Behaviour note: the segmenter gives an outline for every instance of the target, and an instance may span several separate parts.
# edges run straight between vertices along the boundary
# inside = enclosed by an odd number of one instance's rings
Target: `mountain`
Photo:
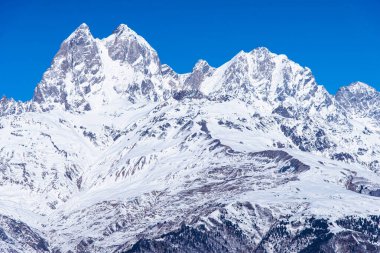
[[[6,115],[15,115],[20,114],[26,111],[28,111],[29,105],[29,103],[23,103],[19,101],[15,101],[13,98],[8,98],[4,96],[0,99],[0,110],[1,108],[0,114],[1,116]]]
[[[87,111],[97,106],[102,106],[112,100],[122,99],[128,101],[137,102],[134,100],[149,101],[162,101],[170,96],[171,87],[162,82],[161,65],[156,52],[145,40],[125,25],[121,25],[107,38],[100,40],[93,37],[87,25],[82,23],[63,43],[53,60],[52,66],[44,73],[42,81],[38,84],[32,101],[40,105],[43,111],[59,108],[74,111]]]
[[[371,118],[375,120],[380,121],[380,93],[373,88],[361,82],[355,82],[346,87],[340,88],[335,96],[337,101],[344,107],[348,114],[354,117],[358,116]]]
[[[250,52],[241,52],[217,69],[200,59],[190,73],[180,74],[161,62],[156,51],[139,35],[125,25],[121,25],[106,39],[93,38],[88,25],[82,24],[64,41],[36,89],[32,100],[21,103],[5,97],[0,100],[0,246],[2,252],[284,252],[379,252],[380,222],[380,161],[379,92],[364,83],[356,83],[340,89],[336,95],[330,95],[323,86],[317,84],[311,70],[265,48],[257,48]]]

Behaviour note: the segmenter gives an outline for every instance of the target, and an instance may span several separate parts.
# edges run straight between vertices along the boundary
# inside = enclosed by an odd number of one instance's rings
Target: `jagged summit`
[[[135,40],[139,40],[139,42],[143,42],[148,45],[150,46],[144,39],[133,30],[131,28],[124,24],[120,24],[112,33],[108,38],[108,40],[112,40],[115,37],[119,39],[124,37],[130,37],[130,38]],[[103,39],[106,40],[107,40],[107,38]]]
[[[261,101],[267,104],[268,109],[274,110],[278,107],[293,111],[293,115],[324,109],[336,103],[332,100],[341,96],[346,91],[369,94],[375,92],[373,88],[360,82],[354,83],[347,87],[341,89],[340,95],[332,97],[323,87],[317,84],[310,70],[288,59],[285,55],[272,53],[267,47],[258,47],[249,52],[241,51],[228,62],[217,68],[213,68],[204,60],[200,60],[195,64],[191,73],[179,74],[167,65],[161,65],[159,57],[157,53],[146,40],[125,24],[120,24],[111,35],[101,40],[93,38],[88,25],[83,23],[63,42],[52,63],[51,67],[45,72],[41,81],[36,88],[32,101],[34,108],[39,108],[43,111],[57,109],[61,109],[76,112],[89,111],[103,106],[119,99],[135,103],[139,101],[163,101],[182,91],[189,94],[195,94],[216,99],[236,98],[251,103]]]
[[[53,61],[52,65],[45,73],[42,80],[35,90],[33,101],[41,105],[43,110],[51,110],[57,108],[73,111],[88,111],[118,99],[123,99],[130,102],[135,102],[141,100],[149,100],[156,101],[168,97],[169,89],[161,80],[160,63],[157,53],[143,38],[125,25],[121,25],[108,37],[102,40],[97,40],[93,38],[87,25],[82,24],[63,42]]]
[[[84,23],[83,22],[80,26],[75,29],[73,33],[69,35],[67,39],[64,41],[70,41],[74,39],[78,39],[77,40],[81,38],[85,39],[88,38],[93,38],[92,34],[91,33],[90,29],[88,25]]]
[[[199,69],[205,67],[211,67],[206,60],[200,59],[196,62],[196,63],[193,68],[193,71],[197,69]]]
[[[0,102],[4,102],[8,100],[6,96],[4,95],[3,95],[0,100]]]
[[[101,79],[101,69],[102,63],[100,58],[99,49],[87,25],[82,23],[63,43],[53,60],[51,67],[45,72],[41,81],[37,86],[32,100],[41,105],[43,110],[50,110],[56,108],[61,108],[67,110],[73,110],[77,109],[86,110],[90,110],[90,106],[83,97],[91,91],[91,87]]]
[[[297,111],[297,114],[309,111],[313,108],[319,108],[331,105],[331,101],[330,94],[323,87],[318,86],[310,70],[290,60],[284,55],[278,55],[271,52],[266,48],[262,47],[248,52],[241,51],[229,61],[217,69],[210,77],[205,79],[200,85],[200,91],[209,96],[216,97],[225,97],[238,98],[251,103],[258,101],[262,101],[268,104],[268,107],[287,107]]]
[[[132,32],[132,30],[125,24],[122,24],[118,25],[118,26],[115,30],[116,33],[121,32],[119,31],[129,30],[127,31]]]
[[[377,91],[372,87],[362,82],[354,82],[348,86],[342,87],[339,89],[335,96],[336,101],[353,117],[368,117],[376,120],[380,122],[380,92]]]
[[[276,54],[272,52],[266,47],[259,47],[255,48],[248,53],[253,54],[257,54],[268,55],[275,56]]]
[[[113,34],[119,34],[117,35],[126,34],[130,34],[137,35],[137,33],[126,25],[127,24],[120,24],[113,32]]]
[[[340,88],[344,90],[345,89],[353,93],[372,93],[376,92],[376,89],[373,87],[368,85],[368,84],[358,81],[356,82],[354,82],[349,85],[345,87]]]
[[[86,23],[82,23],[76,30],[89,30],[89,27]]]
[[[253,50],[247,52],[243,50],[241,50],[230,60],[237,59],[246,57],[265,58],[274,57],[279,56],[287,58],[286,55],[279,55],[270,51],[268,48],[264,47],[259,47],[252,49]]]
[[[132,64],[141,56],[144,58],[153,57],[158,58],[157,53],[145,39],[139,35],[125,24],[121,24],[115,29],[111,35],[103,40],[108,48],[111,48],[110,55],[111,59],[126,60]]]

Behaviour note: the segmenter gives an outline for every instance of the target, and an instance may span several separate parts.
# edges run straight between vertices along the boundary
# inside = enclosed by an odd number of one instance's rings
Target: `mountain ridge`
[[[117,34],[121,35],[127,33],[126,37],[131,37],[135,40],[142,44],[147,48],[153,51],[157,56],[157,52],[144,39],[125,24],[120,24],[113,32],[108,38],[101,39],[101,41],[105,41],[111,37]],[[95,39],[91,33],[90,29],[88,25],[83,22],[75,31],[64,40],[63,44],[68,43],[73,40],[77,35],[79,40],[78,43],[81,43],[80,38],[84,39],[87,38],[91,41]],[[239,58],[239,54],[240,55],[248,54],[254,52],[264,52],[273,56],[279,57],[283,57],[286,59],[288,59],[286,55],[280,54],[278,55],[271,52],[265,47],[259,47],[247,53],[243,51],[241,51],[232,58],[229,62],[236,58]],[[18,104],[22,103],[26,104],[32,102],[37,102],[39,105],[42,101],[41,95],[39,89],[40,84],[36,87],[34,96],[31,100],[23,101],[11,101]],[[372,91],[377,92],[375,88],[361,82],[354,82],[346,86],[342,86],[340,89],[348,88],[352,85],[360,83],[366,86],[367,89]],[[206,62],[200,59],[194,66],[192,72],[181,74],[174,72],[175,75],[182,76],[187,76],[192,75],[199,62]],[[185,83],[179,88],[182,91],[187,90]],[[3,112],[6,110],[4,105],[2,109],[2,114],[6,114]],[[305,67],[306,72],[311,70],[309,68]],[[160,70],[162,66],[160,63],[158,67]],[[114,56],[115,59],[119,57],[120,58],[122,56]],[[88,87],[84,87],[81,89],[88,89]],[[334,96],[334,95],[328,92],[329,95]],[[69,105],[65,105],[66,107],[70,107]],[[129,51],[128,49],[123,51]],[[47,75],[46,71],[44,75]],[[43,84],[44,79],[42,79]],[[166,64],[163,65],[168,66]],[[211,67],[207,64],[211,68]]]

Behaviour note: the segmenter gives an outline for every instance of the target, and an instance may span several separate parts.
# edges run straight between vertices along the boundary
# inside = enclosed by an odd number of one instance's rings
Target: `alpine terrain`
[[[156,51],[145,40],[126,25],[120,25],[108,38],[94,39],[87,24],[82,24],[64,41],[36,88],[30,101],[22,102],[3,97],[0,102],[0,252],[52,252],[56,253],[113,252],[313,252],[380,252],[380,93],[366,84],[357,82],[341,88],[335,96],[316,83],[311,70],[265,48],[257,48],[250,52],[242,51],[218,69],[201,60],[196,63],[191,73],[178,74],[170,66],[161,63]]]

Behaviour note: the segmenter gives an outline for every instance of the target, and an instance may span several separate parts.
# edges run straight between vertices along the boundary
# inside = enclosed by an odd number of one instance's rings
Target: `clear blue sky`
[[[17,99],[26,100],[32,97],[34,88],[40,80],[43,73],[49,66],[62,41],[78,26],[84,22],[88,24],[94,36],[102,38],[107,36],[121,23],[125,23],[146,39],[158,52],[162,63],[167,63],[180,73],[191,71],[192,67],[199,58],[205,59],[213,66],[219,66],[231,58],[241,50],[249,51],[260,46],[268,47],[272,52],[286,54],[291,59],[303,65],[311,68],[319,84],[324,84],[331,93],[335,93],[338,87],[359,80],[367,83],[379,90],[380,86],[380,0],[347,0],[343,1],[325,0],[281,0],[251,1],[245,0],[217,1],[197,0],[187,1],[161,0],[153,1],[135,0],[115,1],[111,0],[101,1],[96,0],[88,1],[41,1],[0,0],[0,94]]]

